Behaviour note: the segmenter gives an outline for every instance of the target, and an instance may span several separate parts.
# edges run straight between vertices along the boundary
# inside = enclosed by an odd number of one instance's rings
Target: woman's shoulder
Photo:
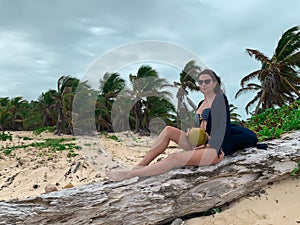
[[[220,107],[228,105],[228,100],[225,94],[223,93],[218,93],[215,97],[215,98],[212,105],[217,106],[215,107]]]
[[[218,93],[217,92],[216,97],[225,97],[226,99],[226,96],[224,92],[219,92],[221,93]]]
[[[216,100],[224,100],[224,98],[227,102],[227,97],[223,92],[221,93],[216,94],[215,99]]]
[[[198,109],[204,101],[205,100],[201,100],[198,105],[197,108]]]

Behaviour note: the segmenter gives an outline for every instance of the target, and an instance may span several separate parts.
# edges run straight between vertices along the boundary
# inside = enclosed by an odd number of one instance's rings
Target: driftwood
[[[300,131],[284,135],[281,139],[270,141],[268,150],[262,150],[254,148],[245,149],[227,157],[218,165],[206,167],[188,167],[176,169],[159,176],[144,178],[134,178],[120,182],[99,182],[54,192],[28,199],[4,201],[0,202],[0,224],[103,224],[107,225],[126,224],[161,224],[169,222],[188,214],[204,211],[213,207],[217,207],[246,195],[265,186],[270,182],[285,178],[300,160]]]

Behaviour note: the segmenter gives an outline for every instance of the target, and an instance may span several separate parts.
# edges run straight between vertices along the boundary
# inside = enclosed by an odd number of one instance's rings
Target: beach
[[[229,204],[229,206],[224,208],[221,213],[217,213],[212,216],[200,217],[191,219],[185,222],[185,225],[198,225],[202,224],[209,225],[293,225],[300,224],[300,217],[299,213],[300,201],[300,179],[292,177],[281,181],[278,181],[258,191]]]
[[[115,168],[132,168],[143,156],[152,144],[154,137],[144,136],[139,136],[130,132],[125,132],[118,134],[105,134],[94,137],[76,137],[68,135],[59,136],[46,132],[36,135],[32,132],[26,131],[21,131],[17,132],[10,132],[12,140],[0,141],[1,149],[10,149],[12,152],[7,152],[1,151],[0,158],[0,200],[21,199],[37,196],[44,193],[47,186],[51,185],[58,190],[62,189],[86,184],[106,179],[105,170]],[[298,211],[300,204],[300,179],[292,176],[286,179],[274,182],[260,190],[222,207],[222,212],[210,216],[188,219],[183,222],[187,225],[212,224],[257,224],[255,225],[264,224],[300,224],[300,218]],[[158,160],[173,152],[180,151],[176,144],[172,143],[165,153],[156,160]],[[55,139],[64,139],[61,143],[65,147],[71,146],[71,149],[64,149],[59,145],[52,145],[48,146],[42,143],[54,142]],[[74,145],[66,145],[70,143]]]

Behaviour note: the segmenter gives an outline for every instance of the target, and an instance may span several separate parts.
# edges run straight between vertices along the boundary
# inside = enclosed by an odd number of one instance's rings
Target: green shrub
[[[54,132],[56,128],[54,127],[41,127],[37,129],[32,132],[36,135],[42,134],[41,133],[46,131],[49,132],[53,133]]]
[[[257,133],[259,141],[277,138],[279,138],[281,134],[293,130],[300,130],[300,100],[298,100],[293,103],[289,105],[286,105],[276,109],[272,108],[268,109],[264,112],[255,116],[253,116],[246,122],[245,126]]]
[[[6,133],[5,131],[2,131],[0,135],[0,139],[3,141],[7,141],[8,140],[12,141],[12,134],[10,132]]]

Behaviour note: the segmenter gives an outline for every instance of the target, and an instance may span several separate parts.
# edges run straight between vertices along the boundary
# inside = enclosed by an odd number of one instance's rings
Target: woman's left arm
[[[230,126],[230,115],[228,101],[225,95],[223,94],[218,94],[215,98],[213,103],[211,107],[211,127],[210,138],[208,142],[209,145],[213,148],[217,150],[219,150],[222,146],[223,141],[226,134],[228,134]]]

